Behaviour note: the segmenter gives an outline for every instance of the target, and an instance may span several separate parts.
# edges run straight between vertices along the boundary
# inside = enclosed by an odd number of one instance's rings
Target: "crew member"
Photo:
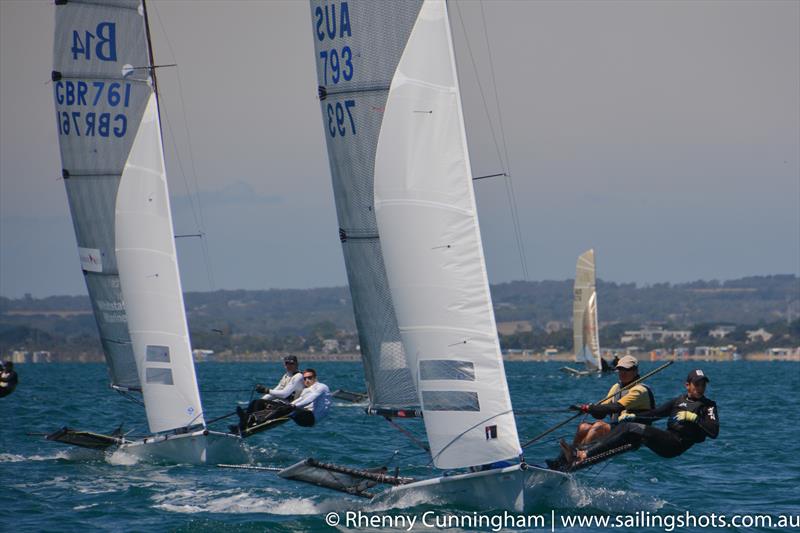
[[[570,467],[581,461],[588,459],[629,444],[636,450],[642,443],[661,457],[670,458],[679,456],[695,444],[705,441],[706,437],[715,439],[719,432],[719,420],[716,402],[705,397],[705,391],[709,379],[702,370],[696,369],[688,374],[685,385],[687,393],[669,401],[654,409],[628,416],[605,437],[594,442],[584,449],[579,449],[566,455]],[[669,416],[666,431],[644,423]]]
[[[18,382],[18,374],[13,370],[13,361],[6,361],[4,364],[0,362],[0,397],[4,397],[10,395],[16,387]]]
[[[290,404],[296,409],[290,416],[299,426],[310,427],[314,425],[326,416],[332,402],[331,394],[327,385],[317,381],[317,375],[315,369],[309,368],[304,370],[303,377],[305,388],[299,397]]]

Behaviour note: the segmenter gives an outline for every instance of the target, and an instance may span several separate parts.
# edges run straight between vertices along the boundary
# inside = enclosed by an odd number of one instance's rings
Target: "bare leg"
[[[611,428],[610,425],[602,421],[598,421],[593,424],[583,423],[580,425],[573,444],[574,447],[587,444],[609,433]]]
[[[587,435],[591,431],[593,424],[585,422],[582,422],[579,426],[573,441],[573,446],[578,446],[583,442]]]
[[[592,427],[586,436],[582,443],[583,444],[587,444],[605,436],[611,431],[611,426],[603,421],[597,421]]]

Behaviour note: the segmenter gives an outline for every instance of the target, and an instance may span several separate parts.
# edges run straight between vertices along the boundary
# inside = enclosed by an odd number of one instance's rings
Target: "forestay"
[[[420,8],[421,0],[397,2],[376,2],[372,0],[329,1],[310,0],[312,25],[319,90],[341,241],[352,299],[371,407],[386,408],[413,408],[418,406],[417,395],[403,349],[386,277],[381,241],[378,237],[373,200],[373,175],[376,147],[390,82]]]
[[[390,288],[403,342],[418,387],[433,463],[440,468],[468,467],[516,457],[521,453],[495,323],[478,222],[450,28],[444,0],[425,0],[393,79],[384,111],[375,161],[375,209]]]
[[[148,50],[139,0],[98,1],[88,2],[56,0],[52,75],[58,132],[64,180],[75,232],[80,260],[105,356],[112,386],[123,389],[139,389],[139,380],[130,340],[125,307],[118,275],[118,260],[115,252],[114,213],[119,181],[140,121],[152,91],[147,82],[146,72],[129,70],[131,66],[148,66]]]
[[[594,250],[590,249],[579,256],[576,267],[576,276],[574,286],[573,315],[573,337],[576,362],[585,364],[588,370],[597,371],[601,370],[601,357],[599,343],[599,332],[598,323]]]

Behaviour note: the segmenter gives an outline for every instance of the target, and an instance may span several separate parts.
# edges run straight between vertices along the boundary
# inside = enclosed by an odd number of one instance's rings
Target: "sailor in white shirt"
[[[286,370],[286,372],[276,387],[269,389],[258,383],[255,388],[256,392],[263,393],[262,400],[270,400],[277,399],[289,402],[299,397],[304,388],[302,374],[298,369],[298,361],[296,356],[292,355],[286,355],[283,360]]]
[[[230,426],[231,433],[243,435],[246,433],[251,434],[258,430],[253,426],[260,426],[262,430],[270,427],[265,422],[281,418],[286,421],[286,415],[293,410],[288,403],[300,396],[304,386],[302,374],[298,369],[298,361],[296,356],[288,354],[282,359],[286,372],[274,389],[268,389],[260,384],[256,385],[255,390],[264,396],[251,401],[246,409],[237,406],[236,411],[239,417],[239,424]]]
[[[306,427],[310,427],[324,418],[330,408],[332,401],[332,397],[328,386],[322,383],[317,381],[316,371],[312,368],[304,369],[303,376],[305,388],[299,398],[295,399],[291,404],[296,409],[291,416],[298,425]]]

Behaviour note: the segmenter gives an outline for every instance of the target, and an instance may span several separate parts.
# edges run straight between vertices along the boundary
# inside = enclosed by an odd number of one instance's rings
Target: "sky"
[[[611,2],[467,1],[449,3],[474,175],[511,171],[511,181],[488,179],[474,182],[490,281],[572,279],[578,254],[595,248],[598,276],[606,281],[648,283],[734,278],[777,273],[800,274],[800,1]],[[310,11],[305,1],[224,1],[152,0],[148,2],[156,64],[178,64],[159,71],[167,170],[177,235],[205,229],[206,257],[199,239],[178,239],[178,251],[184,290],[303,288],[346,285],[318,98]],[[52,0],[0,0],[0,295],[10,297],[86,294],[62,179],[51,83],[54,10]],[[520,261],[509,195],[516,205],[526,266]]]

